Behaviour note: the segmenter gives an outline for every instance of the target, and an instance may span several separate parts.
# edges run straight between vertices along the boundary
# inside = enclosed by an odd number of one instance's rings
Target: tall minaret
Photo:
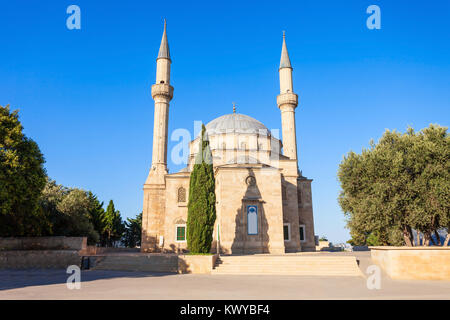
[[[144,185],[144,198],[143,211],[141,251],[146,252],[152,252],[159,251],[163,245],[164,241],[163,237],[164,233],[163,229],[165,216],[165,176],[168,172],[167,167],[167,151],[168,129],[169,103],[173,96],[173,88],[170,84],[170,70],[171,62],[166,30],[166,23],[164,20],[164,30],[160,47],[157,59],[156,82],[151,88],[151,93],[155,102],[154,117],[153,142],[152,165],[146,181]]]
[[[168,174],[167,167],[167,151],[168,129],[169,103],[173,96],[173,88],[170,84],[170,70],[171,62],[166,30],[166,22],[164,19],[164,30],[158,55],[156,62],[157,63],[156,76],[156,84],[152,85],[151,92],[153,98],[155,102],[154,119],[152,166],[147,183],[154,183],[158,181],[149,181],[152,176],[155,179],[160,181],[164,174]]]
[[[277,96],[277,103],[281,112],[282,128],[282,138],[284,155],[294,160],[297,160],[296,126],[295,125],[295,109],[298,103],[298,96],[293,92],[292,69],[286,45],[285,34],[283,30],[283,41],[279,71],[280,83],[280,95]]]

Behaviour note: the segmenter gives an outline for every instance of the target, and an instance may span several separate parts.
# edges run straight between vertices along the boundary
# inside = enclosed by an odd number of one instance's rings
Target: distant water
[[[445,230],[438,230],[438,234],[442,244],[445,240],[447,233]],[[413,235],[415,243],[417,239],[417,233],[414,229],[413,231]],[[436,243],[437,238],[433,233],[432,238]],[[433,242],[430,241],[430,246],[433,246]],[[423,237],[422,238],[423,240]]]

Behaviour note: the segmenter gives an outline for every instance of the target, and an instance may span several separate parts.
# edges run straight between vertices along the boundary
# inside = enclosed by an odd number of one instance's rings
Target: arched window
[[[248,234],[250,235],[254,235],[258,234],[258,221],[257,210],[257,206],[253,205],[249,205],[248,207],[247,205],[247,224]]]
[[[186,189],[184,187],[180,187],[178,190],[177,194],[177,198],[178,202],[186,202]]]

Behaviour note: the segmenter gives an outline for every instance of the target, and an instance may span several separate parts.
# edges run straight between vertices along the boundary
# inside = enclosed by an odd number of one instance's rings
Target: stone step
[[[217,264],[223,265],[232,264],[232,265],[236,264],[240,264],[240,265],[244,264],[261,265],[281,265],[285,264],[290,265],[314,264],[318,264],[319,265],[325,263],[333,263],[337,265],[342,264],[347,264],[350,262],[346,261],[266,261],[268,262],[260,261],[222,261],[224,262],[220,262]]]
[[[278,270],[282,271],[289,270],[295,270],[293,271],[300,270],[321,270],[325,271],[332,270],[333,272],[338,271],[344,270],[345,271],[354,269],[353,266],[333,267],[328,267],[324,266],[319,268],[315,266],[308,266],[310,265],[300,267],[292,266],[286,266],[277,268],[268,266],[263,267],[261,266],[247,266],[237,265],[235,266],[227,266],[223,267],[221,266],[214,268],[217,270],[250,270],[248,271],[255,270],[273,270],[277,271]]]
[[[216,271],[212,270],[211,274],[216,275],[242,275],[246,276],[257,275],[255,276],[261,275],[265,275],[288,276],[300,276],[323,277],[362,277],[362,275],[352,272],[348,273],[333,273],[315,272],[311,273],[305,272],[282,272],[278,273],[272,272],[228,272]]]
[[[316,276],[362,276],[355,257],[350,256],[342,257],[295,256],[268,256],[222,256],[218,259],[214,268],[211,274],[238,274],[249,275],[253,274],[258,275],[293,275]]]

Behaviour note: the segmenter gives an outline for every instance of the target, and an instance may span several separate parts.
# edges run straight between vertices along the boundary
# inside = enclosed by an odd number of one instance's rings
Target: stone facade
[[[260,122],[248,116],[234,112],[217,118],[206,125],[207,133],[213,157],[216,183],[216,208],[217,214],[212,251],[227,254],[265,253],[280,254],[287,252],[315,251],[311,185],[312,180],[303,177],[298,168],[295,120],[295,112],[298,102],[298,96],[293,92],[292,77],[292,69],[283,35],[283,46],[279,72],[280,76],[280,95],[276,98],[281,115],[283,142],[273,137],[270,131]],[[157,82],[152,87],[152,95],[155,101],[155,111],[152,165],[144,187],[142,252],[174,252],[181,253],[187,251],[185,227],[187,220],[187,206],[190,176],[202,137],[197,137],[190,144],[190,154],[186,168],[177,173],[169,174],[167,170],[167,132],[169,103],[173,96],[173,88],[170,84],[170,57],[165,26],[157,63]]]

